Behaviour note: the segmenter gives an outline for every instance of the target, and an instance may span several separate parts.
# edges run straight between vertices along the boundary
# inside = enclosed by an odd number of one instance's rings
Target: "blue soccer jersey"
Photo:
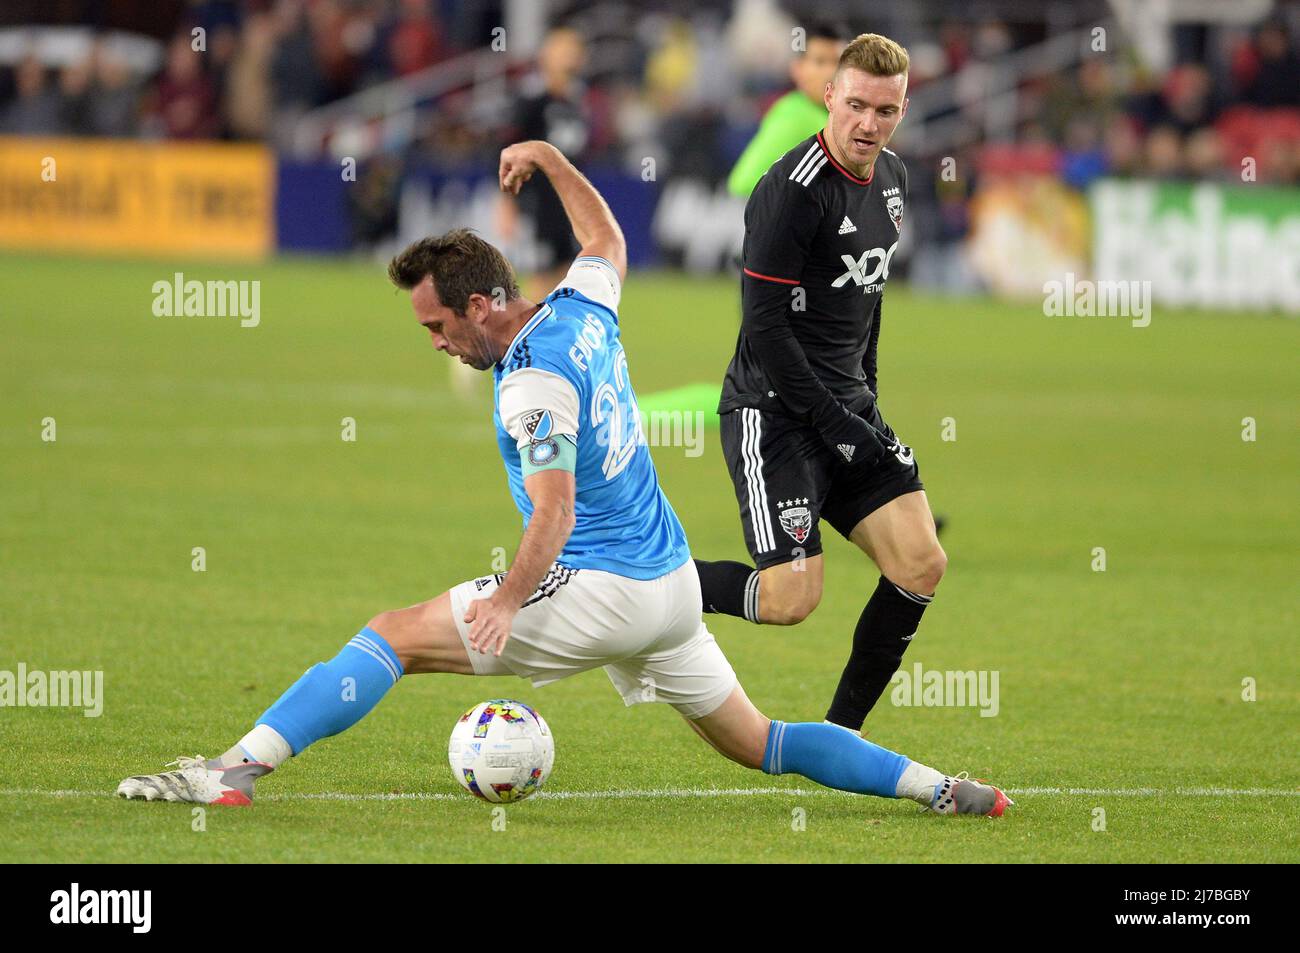
[[[683,565],[690,557],[684,530],[662,490],[646,443],[619,331],[617,312],[621,284],[615,268],[603,258],[579,256],[563,281],[516,336],[494,370],[494,420],[511,494],[527,525],[533,507],[524,487],[524,476],[561,458],[569,460],[576,480],[576,526],[557,560],[561,565],[576,569],[597,569],[636,579],[655,579]]]

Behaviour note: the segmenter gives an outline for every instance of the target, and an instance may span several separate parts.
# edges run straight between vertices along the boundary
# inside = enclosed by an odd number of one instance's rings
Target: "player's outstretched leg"
[[[947,775],[870,742],[840,726],[823,723],[787,723],[766,718],[752,704],[739,684],[725,703],[711,714],[691,721],[693,728],[721,753],[740,764],[775,775],[793,773],[838,790],[883,797],[911,799],[940,814],[978,814],[998,818],[1012,802],[1000,789],[965,777]]]
[[[449,595],[445,593],[434,600],[405,609],[382,613],[350,640],[333,659],[310,667],[257,721],[253,729],[219,758],[182,757],[173,762],[176,770],[127,778],[117,787],[117,795],[126,798],[247,806],[252,802],[254,782],[317,741],[348,729],[368,714],[405,673],[440,671],[472,674],[472,668],[451,616]]]
[[[224,754],[217,758],[183,757],[174,762],[176,770],[124,779],[115,793],[129,799],[159,800],[247,806],[252,802],[254,782],[314,742],[348,729],[371,710],[403,674],[403,666],[387,641],[369,625],[350,640],[332,660],[312,666],[258,719],[254,728]]]

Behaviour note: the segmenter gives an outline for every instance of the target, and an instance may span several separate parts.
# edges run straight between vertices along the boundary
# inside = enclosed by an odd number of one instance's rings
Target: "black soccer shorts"
[[[896,443],[896,451],[873,465],[851,465],[827,446],[816,429],[792,418],[747,407],[721,415],[722,448],[735,487],[746,543],[759,570],[822,553],[819,520],[824,519],[846,539],[864,517],[895,498],[923,488],[911,448],[899,442],[873,404],[861,416]]]

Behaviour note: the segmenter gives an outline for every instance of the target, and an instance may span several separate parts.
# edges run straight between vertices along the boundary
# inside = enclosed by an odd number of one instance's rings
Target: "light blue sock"
[[[256,722],[274,728],[290,745],[295,756],[316,741],[342,732],[368,714],[403,674],[403,668],[394,651],[379,633],[367,627],[349,641],[331,661],[314,665],[277,700]]]
[[[839,726],[825,723],[788,723],[772,720],[763,761],[763,771],[774,775],[796,773],[825,786],[840,790],[889,798],[897,797],[897,783],[910,762],[908,758],[876,745]]]

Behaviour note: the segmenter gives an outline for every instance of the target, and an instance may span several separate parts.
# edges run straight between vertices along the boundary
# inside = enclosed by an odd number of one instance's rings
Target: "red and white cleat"
[[[254,781],[273,770],[270,765],[258,762],[248,762],[224,768],[216,760],[206,760],[201,756],[188,757],[182,756],[167,765],[178,765],[177,770],[163,772],[159,774],[129,777],[119,784],[115,795],[128,799],[157,800],[238,806],[251,806]]]

